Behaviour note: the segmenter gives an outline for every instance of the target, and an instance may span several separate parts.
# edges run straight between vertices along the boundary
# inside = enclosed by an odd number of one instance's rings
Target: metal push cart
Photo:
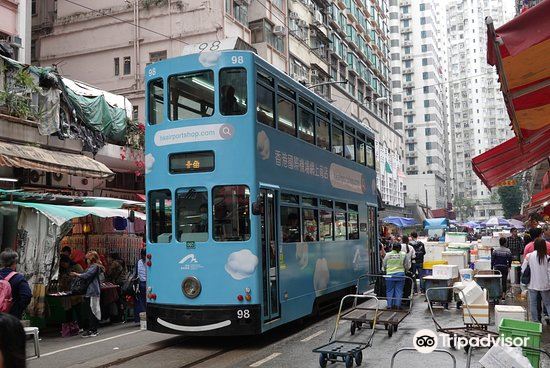
[[[359,366],[363,359],[363,355],[362,351],[368,347],[372,346],[372,341],[376,330],[373,326],[371,334],[366,342],[358,342],[335,340],[340,322],[343,305],[345,300],[349,298],[362,299],[374,299],[376,302],[376,306],[378,306],[379,300],[373,295],[367,295],[351,294],[343,297],[341,301],[335,324],[335,326],[328,343],[312,350],[315,353],[319,353],[319,364],[321,368],[325,368],[328,362],[334,363],[340,361],[345,363],[346,368],[351,368],[353,365],[354,359],[357,366]],[[376,323],[376,316],[378,313],[376,309],[374,320],[374,326]]]
[[[499,302],[502,296],[502,283],[501,285],[502,273],[498,270],[481,270],[474,276],[474,280],[480,285],[480,287],[487,290],[489,300],[494,302],[495,304]]]
[[[407,348],[402,348],[398,350],[392,355],[390,368],[394,368],[395,359],[398,354],[404,351],[414,352],[418,353],[418,352],[415,348],[405,347]],[[431,353],[442,353],[447,355],[450,356],[453,363],[453,368],[457,367],[456,359],[449,351],[440,349],[436,349]]]
[[[464,302],[464,307],[468,309],[468,313],[471,317],[473,324],[464,324],[463,326],[451,327],[442,327],[437,321],[434,314],[432,304],[429,297],[430,293],[436,292],[440,290],[453,290],[453,287],[437,287],[437,288],[426,289],[426,296],[432,319],[436,328],[436,332],[444,333],[451,337],[450,344],[454,349],[454,338],[464,338],[468,339],[473,338],[491,337],[496,339],[499,335],[498,333],[487,330],[487,326],[479,324],[474,316],[471,312],[468,304]],[[465,299],[464,294],[462,290],[457,290],[458,293],[462,294],[464,301]],[[464,349],[468,351],[471,348],[467,345]]]
[[[341,316],[341,320],[347,320],[351,321],[350,331],[351,335],[355,335],[356,329],[360,329],[365,324],[372,328],[378,325],[383,325],[387,331],[389,338],[398,330],[398,325],[405,317],[409,315],[412,308],[413,300],[413,288],[411,283],[411,292],[408,298],[401,299],[409,304],[408,308],[403,310],[381,309],[379,307],[373,308],[357,306],[357,300],[354,300],[353,308]],[[358,294],[361,294],[360,290],[360,283],[362,279],[371,278],[383,278],[379,281],[383,282],[392,275],[384,275],[366,274],[358,278],[356,288]],[[378,301],[389,299],[384,296],[368,293],[363,293],[363,295],[375,295]],[[403,275],[401,278],[415,282],[412,278]]]

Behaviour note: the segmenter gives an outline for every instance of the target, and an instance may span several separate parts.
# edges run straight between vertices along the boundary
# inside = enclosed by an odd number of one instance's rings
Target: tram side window
[[[367,145],[366,152],[366,160],[367,166],[374,169],[375,167],[375,158],[374,149],[371,145]]]
[[[300,221],[300,211],[299,207],[291,207],[281,206],[281,226],[283,238],[283,242],[286,243],[301,242]]]
[[[176,232],[177,240],[181,242],[191,241],[204,242],[208,240],[208,193],[205,188],[193,189],[179,189],[176,193]]]
[[[228,68],[220,70],[220,79],[219,83],[220,89],[220,110],[222,115],[242,115],[247,113],[247,76],[246,69],[242,68]]]
[[[346,208],[346,203],[336,202],[335,205],[336,210],[335,211],[335,240],[346,240],[347,223]]]
[[[365,142],[359,141],[358,139],[357,144],[357,154],[356,152],[357,158],[357,162],[363,165],[366,165],[366,146]]]
[[[317,123],[316,132],[317,146],[326,150],[330,151],[330,126],[329,122],[323,120],[318,118]]]
[[[219,242],[234,241],[247,241],[250,237],[250,212],[249,208],[250,196],[250,189],[246,186],[236,186],[218,186],[213,188],[213,234],[214,240]]]
[[[278,114],[277,118],[278,124],[278,129],[284,132],[294,136],[296,135],[296,104],[280,96],[278,96]]]
[[[349,210],[348,215],[348,239],[359,239],[359,223],[358,206],[356,205],[349,204],[348,207]]]
[[[355,161],[355,138],[351,135],[347,133],[345,135],[345,158]]]
[[[304,238],[304,241],[308,242],[309,241],[318,241],[318,235],[317,210],[313,209],[308,209],[302,208],[302,222]]]
[[[333,234],[334,222],[333,211],[329,210],[320,210],[320,241],[333,241]]]
[[[214,73],[210,70],[172,76],[169,79],[170,108],[169,115],[170,120],[180,120],[204,117],[212,116],[214,112]]]
[[[148,119],[149,124],[153,125],[161,123],[163,119],[164,105],[164,82],[162,78],[158,78],[149,82],[149,97],[148,102],[149,106]]]
[[[275,127],[274,116],[274,92],[261,84],[257,83],[257,121],[268,126]]]
[[[343,156],[343,151],[344,153],[343,146],[343,134],[342,130],[333,126],[332,133],[332,152],[341,156]]]
[[[168,190],[149,191],[149,239],[151,243],[170,243],[172,235],[171,200],[171,192]]]
[[[314,114],[300,106],[300,110],[299,129],[298,127],[299,134],[299,138],[311,144],[315,144],[314,131]]]

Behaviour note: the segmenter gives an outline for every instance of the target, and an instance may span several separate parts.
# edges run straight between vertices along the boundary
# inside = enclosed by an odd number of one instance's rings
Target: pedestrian
[[[85,305],[87,309],[89,318],[89,328],[81,336],[84,338],[97,336],[99,334],[98,329],[101,318],[100,297],[101,292],[100,287],[100,276],[104,271],[104,267],[100,261],[98,253],[94,251],[89,251],[85,256],[89,268],[83,273],[70,272],[71,276],[79,277],[88,281],[88,285],[85,296]]]
[[[409,243],[409,237],[405,235],[402,239],[401,250],[403,252],[406,254],[407,262],[408,267],[405,270],[405,272],[409,273],[411,272],[412,264],[413,260],[416,258],[416,254],[414,249]]]
[[[420,279],[421,275],[420,274],[423,267],[424,257],[426,253],[425,246],[422,242],[418,240],[418,236],[417,232],[411,232],[412,241],[410,244],[413,248],[415,253],[415,257],[412,264],[412,272],[414,284],[414,292],[417,293],[418,291],[417,279]]]
[[[0,368],[26,368],[26,338],[23,326],[17,318],[9,314],[0,313]]]
[[[512,254],[511,250],[507,246],[507,239],[502,236],[499,240],[499,245],[501,245],[492,251],[491,258],[491,266],[493,270],[498,270],[501,274],[502,296],[502,300],[505,300],[507,289],[507,279],[512,260]]]
[[[140,313],[145,312],[146,308],[146,282],[147,278],[146,257],[146,248],[142,248],[140,251],[140,258],[136,264],[135,273],[135,278],[139,283],[139,287],[136,294],[134,306],[134,322],[139,323],[140,321]]]
[[[510,229],[511,236],[507,238],[507,244],[506,242],[507,247],[511,252],[513,261],[520,261],[521,256],[523,252],[524,246],[523,240],[518,235],[518,229],[514,227]]]
[[[81,311],[82,295],[73,295],[67,299],[61,298],[62,302],[61,303],[65,310],[66,323],[69,329],[77,332],[82,324]],[[71,276],[71,272],[79,273],[83,273],[84,271],[80,265],[74,262],[65,254],[61,254],[60,259],[59,277],[58,278],[59,291],[66,292],[71,291],[71,285],[76,276]],[[68,329],[62,326],[62,333]]]
[[[550,226],[549,224],[545,224],[542,229],[542,237],[545,241],[550,242]]]
[[[525,272],[526,268],[530,267],[530,280],[527,286],[529,299],[529,305],[531,316],[531,320],[535,322],[541,322],[541,316],[540,309],[537,302],[539,296],[548,311],[550,307],[550,281],[549,270],[550,266],[549,261],[549,257],[545,240],[539,237],[535,240],[534,245],[535,251],[528,254],[525,258],[522,267],[522,272]]]
[[[542,234],[543,232],[541,228],[534,228],[529,231],[532,241],[526,245],[524,249],[523,256],[525,257],[530,253],[534,251],[534,244],[537,239],[542,239]],[[550,254],[550,243],[549,241],[545,241],[547,249],[547,253]]]
[[[21,319],[25,310],[30,303],[32,297],[32,293],[28,283],[24,276],[16,271],[16,267],[18,260],[18,255],[15,251],[8,249],[0,253],[0,265],[3,269],[0,269],[0,280],[4,280],[8,282],[11,289],[11,308],[9,310],[0,310],[0,312],[6,312],[20,319]],[[4,296],[9,297],[6,293],[1,292],[4,288],[2,282],[0,282],[0,296],[4,295]],[[8,304],[2,300],[0,300],[0,308],[3,304],[8,308]]]
[[[387,308],[390,309],[400,309],[405,281],[405,270],[407,267],[406,262],[407,264],[406,254],[401,251],[401,244],[394,242],[392,252],[387,253],[383,261],[383,269],[386,274],[386,286]]]
[[[72,250],[70,246],[64,246],[61,251],[61,255],[65,255],[70,258],[71,256]]]

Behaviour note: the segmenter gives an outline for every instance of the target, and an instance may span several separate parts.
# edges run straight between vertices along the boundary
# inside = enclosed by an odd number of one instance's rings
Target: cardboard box
[[[433,278],[438,279],[454,279],[458,277],[459,277],[459,275],[458,266],[449,264],[450,265],[434,265],[432,274]]]

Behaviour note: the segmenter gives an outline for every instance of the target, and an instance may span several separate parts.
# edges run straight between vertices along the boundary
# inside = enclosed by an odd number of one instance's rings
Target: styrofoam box
[[[473,324],[477,322],[479,324],[484,324],[489,325],[489,303],[485,301],[485,303],[479,304],[468,304],[469,310],[465,305],[463,308],[463,316],[465,324]],[[474,318],[471,317],[472,314]],[[470,314],[471,311],[471,316]],[[475,322],[474,320],[475,317]]]
[[[424,258],[426,260],[441,260],[442,258],[442,252],[445,251],[447,245],[446,243],[430,242],[426,242],[425,245],[426,254]]]
[[[499,246],[499,238],[497,237],[487,236],[483,236],[481,239],[481,243],[482,245],[490,247],[495,248]]]
[[[471,304],[477,303],[478,304],[482,304],[483,300],[485,296],[484,290],[474,281],[472,281],[467,283],[465,287],[462,289],[462,293],[459,293],[459,297],[464,303]],[[482,303],[478,303],[479,300]]]
[[[491,270],[491,261],[486,259],[479,259],[477,260],[476,260],[474,268],[477,270]]]
[[[442,252],[442,258],[443,260],[447,260],[449,265],[454,265],[458,266],[459,269],[466,268],[467,266],[467,262],[466,253],[462,251],[446,251]]]
[[[519,306],[507,305],[495,305],[495,320],[497,328],[500,324],[500,321],[504,318],[525,321],[526,319],[526,311],[523,307]]]
[[[433,268],[432,274],[433,278],[440,279],[438,278],[445,279],[453,279],[459,277],[458,266],[454,265],[434,265]]]
[[[465,242],[467,237],[467,233],[461,232],[447,232],[445,235],[445,242]]]
[[[526,368],[532,368],[532,366],[527,358],[522,355],[520,348],[513,348],[505,346],[501,346],[500,344],[494,344],[487,352],[478,362],[484,367],[503,367]],[[513,349],[516,349],[515,354]]]

